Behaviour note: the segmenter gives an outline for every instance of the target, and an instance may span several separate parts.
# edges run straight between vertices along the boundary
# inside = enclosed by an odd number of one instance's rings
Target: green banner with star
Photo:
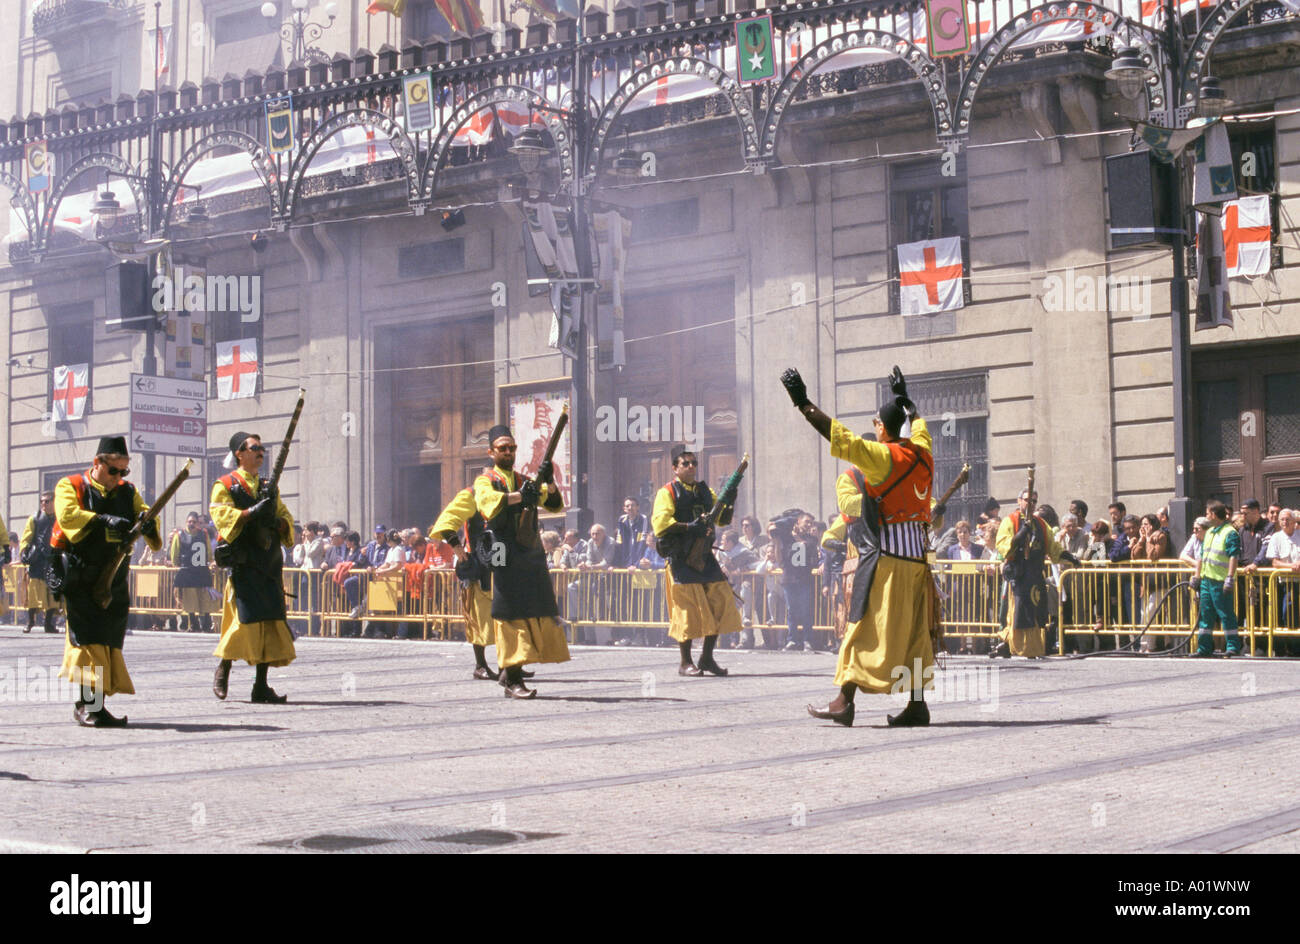
[[[775,77],[776,69],[771,15],[758,17],[735,23],[738,52],[739,81],[743,84],[765,81]]]

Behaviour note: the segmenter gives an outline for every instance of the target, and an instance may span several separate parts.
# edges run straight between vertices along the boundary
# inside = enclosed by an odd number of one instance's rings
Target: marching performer
[[[30,632],[34,625],[36,614],[43,611],[43,628],[46,633],[56,633],[54,618],[59,609],[59,602],[52,596],[45,580],[50,562],[50,539],[55,520],[53,512],[54,502],[54,492],[46,492],[41,495],[38,512],[28,518],[20,540],[20,561],[28,566],[26,602],[27,610],[27,624],[24,632]]]
[[[126,481],[129,459],[125,437],[101,437],[90,470],[60,479],[54,490],[54,523],[51,530],[51,587],[64,597],[67,615],[67,633],[64,657],[58,675],[81,687],[74,709],[74,720],[86,727],[119,727],[127,725],[127,716],[114,717],[103,704],[108,695],[136,693],[122,656],[129,607],[129,547],[111,579],[107,608],[96,600],[97,585],[122,551],[124,542],[131,539],[137,520],[149,507],[132,484]],[[156,520],[143,527],[141,532],[152,551],[162,548]]]
[[[473,552],[485,528],[484,520],[477,510],[473,486],[459,491],[453,499],[442,511],[431,530],[429,536],[446,542],[452,547],[456,557],[456,574],[462,587],[461,600],[466,626],[466,638],[473,648],[475,662],[474,679],[498,681],[499,673],[488,668],[485,652],[487,647],[496,645],[496,629],[492,618],[491,569],[483,564]]]
[[[267,683],[268,668],[288,665],[296,656],[292,634],[287,623],[281,546],[292,547],[293,518],[273,488],[258,475],[266,454],[259,435],[240,431],[230,438],[226,467],[234,470],[214,482],[210,500],[210,517],[218,529],[219,541],[214,556],[219,566],[231,568],[224,592],[220,640],[214,653],[219,659],[212,688],[218,699],[226,699],[232,662],[239,658],[255,666],[256,676],[250,699],[254,704],[279,704],[287,702],[287,696],[277,694]]]
[[[1046,649],[1045,633],[1049,618],[1048,595],[1045,573],[1046,558],[1057,564],[1063,560],[1078,565],[1078,559],[1057,542],[1049,525],[1033,511],[1037,502],[1037,493],[1026,489],[1020,493],[1017,510],[1003,519],[996,534],[996,549],[1005,562],[1003,569],[1008,585],[1007,626],[1001,632],[1002,642],[988,653],[990,658],[1000,657],[1009,658],[1012,654],[1032,659],[1045,658]]]
[[[727,671],[716,663],[713,652],[720,634],[742,631],[742,619],[729,584],[712,550],[711,539],[716,526],[727,527],[734,516],[735,491],[724,491],[723,507],[715,523],[708,516],[718,500],[707,484],[696,481],[698,458],[684,445],[677,445],[671,451],[675,480],[658,490],[653,507],[651,521],[660,553],[669,558],[666,592],[670,607],[669,636],[680,644],[679,675],[696,677],[706,674],[725,677]],[[697,667],[692,660],[692,639],[703,638],[701,657]],[[703,553],[694,566],[686,559],[697,541]]]
[[[845,531],[858,556],[835,680],[841,692],[824,708],[807,707],[810,715],[850,727],[854,719],[856,692],[887,693],[907,689],[911,701],[900,715],[886,717],[891,726],[918,726],[930,723],[923,688],[933,685],[934,646],[930,638],[935,586],[925,559],[933,465],[930,434],[908,396],[902,373],[896,366],[889,380],[895,399],[884,404],[873,422],[876,442],[863,439],[813,405],[797,370],[789,369],[780,377],[796,408],[829,443],[833,457],[850,461],[862,474],[865,487],[859,492],[855,483],[836,483],[841,512],[856,521]]]
[[[563,502],[555,483],[552,461],[546,458],[539,466],[536,481],[514,471],[517,444],[506,425],[495,425],[489,432],[489,455],[494,465],[473,481],[475,505],[491,533],[490,546],[486,548],[492,572],[492,594],[491,619],[495,621],[497,654],[506,696],[521,699],[535,698],[536,692],[524,686],[524,665],[566,662],[570,657],[564,633],[557,621],[558,609],[539,535],[537,507],[554,512],[562,510]]]

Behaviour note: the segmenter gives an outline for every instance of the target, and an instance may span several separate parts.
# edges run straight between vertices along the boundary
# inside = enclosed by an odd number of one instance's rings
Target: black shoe
[[[999,645],[991,649],[988,654],[990,659],[1001,657],[1010,659],[1011,654],[1009,645],[1006,641],[1002,641]]]
[[[530,690],[521,682],[507,686],[504,693],[505,697],[524,700],[535,698],[536,694],[535,690]]]
[[[930,719],[928,707],[924,701],[910,701],[905,709],[899,715],[887,715],[887,722],[889,726],[928,726]]]
[[[32,629],[32,625],[28,625],[23,631],[24,634],[29,633],[30,633]]]
[[[728,675],[728,670],[722,667],[718,666],[714,660],[710,659],[706,661],[702,659],[698,667],[700,672],[720,677]]]
[[[105,708],[101,708],[100,711],[89,713],[94,719],[94,727],[126,727],[129,719],[124,715],[120,717],[114,716]]]
[[[283,695],[278,695],[269,685],[261,687],[254,685],[249,701],[254,704],[283,704],[287,702],[287,696]]]
[[[48,627],[44,629],[44,632],[49,633],[56,633],[60,631],[57,628],[53,627]]]
[[[702,670],[692,663],[679,665],[678,674],[682,676],[697,677],[703,674]]]
[[[74,704],[74,710],[73,715],[74,719],[79,725],[87,727],[95,727],[94,715],[97,713],[87,712],[85,703],[78,702]]]
[[[213,684],[213,692],[219,700],[225,700],[228,694],[229,668],[225,668],[219,663],[214,675]]]
[[[825,708],[816,708],[811,705],[806,706],[808,713],[815,718],[832,721],[843,726],[849,727],[853,725],[855,710],[854,703],[849,702],[844,709],[839,712],[833,712],[828,704]]]
[[[477,680],[498,680],[498,673],[495,673],[485,666],[477,666],[473,673],[473,678]]]

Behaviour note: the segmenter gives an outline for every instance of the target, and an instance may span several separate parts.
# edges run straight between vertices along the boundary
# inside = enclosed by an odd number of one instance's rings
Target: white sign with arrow
[[[207,386],[205,382],[172,378],[131,374],[130,446],[138,452],[204,458],[207,447]]]

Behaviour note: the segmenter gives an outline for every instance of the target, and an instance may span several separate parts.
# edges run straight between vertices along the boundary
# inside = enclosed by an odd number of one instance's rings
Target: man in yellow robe
[[[1060,546],[1048,524],[1032,512],[1038,497],[1025,490],[1019,496],[1017,510],[1001,520],[996,537],[996,549],[1004,562],[1003,571],[1007,579],[1007,623],[1001,634],[1002,642],[989,653],[990,658],[1020,656],[1031,659],[1046,658],[1045,630],[1050,617],[1048,609],[1048,593],[1045,578],[1045,561],[1079,563],[1076,557]]]
[[[129,459],[125,437],[101,437],[91,469],[62,479],[56,484],[54,495],[55,524],[52,530],[53,566],[52,578],[59,585],[50,587],[64,597],[67,613],[67,633],[64,657],[58,674],[82,689],[74,708],[74,718],[82,727],[125,727],[128,718],[112,716],[103,704],[108,695],[136,693],[121,653],[129,615],[129,552],[114,576],[108,608],[101,607],[92,597],[97,580],[149,505],[126,478]],[[151,550],[162,548],[156,520],[141,532]]]
[[[39,512],[28,518],[20,540],[20,558],[28,568],[26,587],[27,624],[24,632],[31,632],[37,612],[43,612],[43,626],[46,633],[56,633],[54,618],[59,609],[59,603],[49,591],[45,578],[48,571],[50,552],[49,543],[54,523],[54,495],[52,491],[41,494]]]
[[[287,622],[282,573],[284,559],[280,547],[292,547],[293,518],[282,501],[257,474],[265,458],[265,449],[258,435],[239,431],[230,440],[226,466],[235,470],[214,482],[210,500],[210,517],[218,530],[219,542],[214,555],[218,565],[232,570],[225,586],[220,639],[214,654],[220,660],[214,677],[213,692],[220,699],[226,699],[233,660],[240,659],[255,666],[255,680],[250,699],[254,704],[282,704],[288,700],[270,687],[267,678],[269,666],[287,666],[296,656],[292,635]]]
[[[473,679],[498,681],[500,673],[491,670],[486,663],[486,647],[496,645],[496,628],[492,617],[491,570],[474,556],[476,544],[485,527],[476,505],[473,486],[460,490],[440,514],[429,533],[431,539],[444,541],[451,546],[456,557],[456,573],[462,587],[461,600],[466,626],[466,638],[473,648],[476,666]]]
[[[524,685],[526,664],[566,662],[570,657],[564,632],[557,621],[558,609],[540,537],[537,508],[558,512],[564,507],[550,461],[542,461],[535,480],[514,471],[516,443],[507,426],[498,425],[489,430],[489,453],[493,466],[475,479],[473,487],[476,507],[491,534],[483,549],[492,573],[492,617],[496,627],[497,660],[502,670],[501,682],[508,698],[531,699],[537,694]]]
[[[857,520],[845,533],[858,558],[835,679],[841,693],[824,708],[807,707],[812,716],[851,727],[857,690],[880,694],[909,692],[909,705],[899,715],[886,717],[890,726],[924,726],[930,722],[923,689],[933,686],[934,651],[930,633],[934,602],[933,583],[926,557],[933,464],[930,433],[908,396],[902,374],[896,366],[889,380],[895,399],[884,404],[873,422],[876,442],[858,436],[812,404],[798,371],[790,369],[781,376],[793,403],[810,423],[831,445],[831,456],[849,461],[861,472],[865,489],[836,484],[841,512]]]
[[[710,486],[697,480],[698,458],[682,444],[671,452],[675,479],[656,494],[650,521],[659,551],[670,560],[665,582],[670,611],[669,636],[679,643],[680,653],[679,675],[696,677],[706,674],[725,677],[728,671],[716,663],[713,654],[719,635],[743,631],[742,619],[732,590],[710,546],[704,555],[704,570],[697,570],[689,565],[686,558],[696,540],[713,538],[714,527],[705,519],[717,500]],[[735,495],[724,496],[724,505],[716,525],[725,528],[733,519]],[[692,641],[698,638],[704,639],[699,666],[694,665],[691,653]]]

